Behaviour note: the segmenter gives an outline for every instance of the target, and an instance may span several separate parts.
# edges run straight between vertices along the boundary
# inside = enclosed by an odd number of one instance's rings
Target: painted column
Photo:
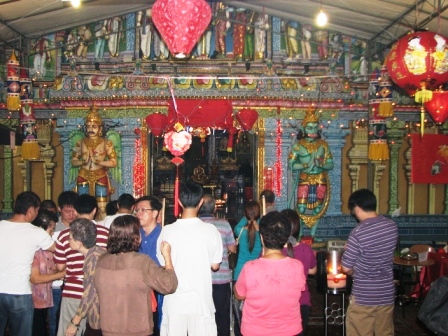
[[[388,141],[390,149],[390,177],[389,186],[390,184],[389,193],[389,206],[388,213],[390,214],[399,207],[398,198],[398,177],[399,169],[398,165],[399,159],[399,151],[402,145],[403,141],[403,136],[406,134],[405,129],[405,121],[392,120],[394,121],[387,121],[387,133]]]

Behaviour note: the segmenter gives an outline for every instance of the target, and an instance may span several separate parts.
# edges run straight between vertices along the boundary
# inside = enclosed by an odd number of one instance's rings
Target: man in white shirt
[[[35,252],[40,249],[54,251],[56,245],[46,231],[30,224],[37,216],[40,204],[40,198],[33,192],[27,191],[19,194],[16,199],[14,207],[14,213],[11,219],[0,221],[0,331],[2,335],[8,321],[10,336],[31,336],[33,319],[34,307],[30,282],[31,266]]]
[[[98,224],[102,225],[108,228],[109,229],[114,219],[120,216],[129,214],[133,214],[135,203],[135,198],[131,195],[127,193],[124,193],[119,196],[117,203],[117,208],[118,210],[116,214],[108,216],[101,222],[98,222]]]
[[[177,336],[182,335],[197,336],[217,336],[217,328],[214,315],[215,311],[212,294],[212,280],[210,268],[215,271],[219,269],[223,253],[223,247],[220,234],[216,227],[204,222],[197,217],[198,212],[203,202],[203,191],[201,185],[192,182],[180,185],[179,204],[182,208],[182,217],[172,224],[164,226],[157,242],[158,247],[163,240],[171,244],[171,256],[178,280],[178,287],[175,293],[166,295],[164,299],[160,336]],[[163,267],[164,260],[158,248],[156,256]]]

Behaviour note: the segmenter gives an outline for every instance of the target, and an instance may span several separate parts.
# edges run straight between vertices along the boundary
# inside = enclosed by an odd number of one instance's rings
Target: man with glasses
[[[134,210],[134,215],[139,219],[140,223],[141,244],[139,250],[140,253],[147,254],[159,267],[160,265],[156,255],[157,249],[157,241],[162,229],[161,228],[157,221],[163,204],[155,197],[151,196],[143,196],[137,200]],[[155,292],[158,304],[156,312],[153,313],[154,325],[154,329],[153,336],[159,336],[159,329],[162,313],[163,295]]]

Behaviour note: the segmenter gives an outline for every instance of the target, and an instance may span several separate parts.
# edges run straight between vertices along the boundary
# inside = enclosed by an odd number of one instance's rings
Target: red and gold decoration
[[[431,116],[433,120],[437,123],[441,123],[445,122],[448,118],[448,91],[438,90],[432,92],[432,99],[424,103],[424,106]]]
[[[138,198],[144,196],[145,188],[144,183],[145,185],[145,168],[144,164],[142,160],[142,152],[141,154],[142,142],[140,137],[135,140],[135,157],[133,171],[133,191],[134,197]],[[138,135],[140,135],[140,131],[138,128]]]
[[[258,113],[256,110],[252,109],[245,108],[245,109],[240,110],[235,114],[235,118],[239,123],[241,126],[242,130],[246,131],[250,131],[257,120],[258,118]]]
[[[154,23],[167,45],[172,54],[177,58],[186,58],[191,51],[210,23],[212,14],[210,6],[203,0],[157,0],[152,7],[152,18]]]
[[[411,183],[438,184],[448,184],[448,135],[432,134],[428,134],[422,137],[418,134],[412,134],[411,137],[412,144],[411,149]]]
[[[381,76],[378,80],[378,90],[376,94],[377,98],[377,102],[379,102],[378,115],[381,117],[389,117],[393,116],[393,94],[392,83],[389,76],[386,66],[382,66],[381,71]]]
[[[387,133],[385,117],[380,114],[381,105],[383,102],[380,92],[383,87],[384,95],[385,97],[387,95],[386,91],[390,89],[385,88],[385,84],[381,85],[380,83],[382,79],[378,72],[376,72],[371,77],[369,83],[369,115],[371,119],[369,122],[369,141],[368,158],[371,160],[389,160],[389,149],[387,141]],[[391,112],[386,106],[383,106],[384,114]]]
[[[22,68],[20,72],[20,96],[21,106],[19,114],[22,132],[24,138],[22,145],[22,159],[27,160],[35,160],[40,158],[40,148],[38,142],[36,130],[36,122],[34,110],[34,102],[30,95],[31,91],[31,82],[26,69]]]
[[[239,133],[236,127],[232,127],[227,131],[229,132],[229,136],[227,144],[227,152],[230,153],[234,150],[233,149],[235,134]]]
[[[394,83],[405,90],[411,95],[415,94],[421,87],[421,82],[426,82],[426,89],[431,90],[436,89],[441,85],[448,81],[448,61],[447,50],[448,52],[447,40],[443,35],[427,31],[409,34],[397,41],[392,47],[386,58],[385,63],[389,74]]]
[[[177,167],[185,161],[178,156],[182,155],[189,149],[192,142],[192,135],[184,130],[182,123],[177,122],[174,126],[174,131],[167,132],[164,136],[164,145],[175,157],[171,160],[176,166],[176,176],[174,188],[174,214],[176,218],[179,214],[179,207],[178,203],[179,195],[179,172]]]
[[[281,181],[282,177],[282,136],[283,132],[282,127],[282,122],[280,117],[276,120],[277,126],[276,149],[276,161],[274,165],[274,173],[275,177],[274,190],[276,194],[277,195],[281,195],[282,189],[282,185]],[[280,107],[278,107],[277,110],[278,115],[280,115]]]
[[[146,123],[154,136],[158,137],[162,136],[164,131],[167,126],[167,122],[168,118],[166,115],[159,112],[154,113],[150,114],[145,118]]]
[[[6,104],[8,111],[12,112],[20,110],[20,92],[19,69],[19,63],[14,52],[13,51],[10,58],[7,62],[7,104]]]

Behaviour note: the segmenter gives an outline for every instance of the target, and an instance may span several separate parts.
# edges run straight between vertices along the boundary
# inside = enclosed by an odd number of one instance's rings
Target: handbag
[[[238,253],[239,239],[241,235],[244,228],[245,227],[243,227],[240,232],[238,237],[236,240],[236,248],[237,248],[236,252],[229,252],[228,254],[229,268],[232,270],[236,268],[238,257]]]

